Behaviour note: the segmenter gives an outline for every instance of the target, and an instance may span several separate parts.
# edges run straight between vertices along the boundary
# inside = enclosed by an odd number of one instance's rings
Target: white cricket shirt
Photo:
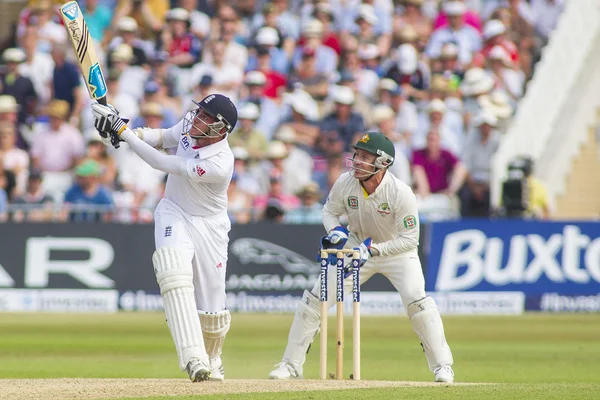
[[[368,195],[357,179],[352,176],[350,172],[346,172],[339,177],[332,187],[323,210],[323,223],[327,232],[339,225],[339,217],[344,214],[348,215],[349,224],[348,228],[361,242],[370,236],[373,241],[373,246],[379,251],[381,256],[393,256],[409,252],[414,253],[418,247],[419,233],[419,225],[416,198],[409,186],[395,177],[387,171],[380,184],[372,194]]]
[[[121,135],[140,157],[154,168],[168,173],[165,197],[174,202],[188,214],[196,216],[214,216],[221,214],[226,216],[227,208],[227,190],[233,173],[234,163],[234,158],[226,138],[218,142],[199,149],[191,149],[192,140],[187,133],[183,131],[183,121],[164,132],[164,148],[177,147],[176,155],[167,155],[157,150],[147,143],[137,137],[135,133],[128,129]]]

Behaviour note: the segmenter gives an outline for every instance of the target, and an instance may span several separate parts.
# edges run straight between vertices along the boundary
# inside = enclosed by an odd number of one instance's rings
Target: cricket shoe
[[[186,370],[192,382],[199,382],[208,380],[211,376],[211,371],[210,367],[203,362],[196,358],[192,358],[188,363],[186,367]]]
[[[269,374],[269,378],[272,379],[284,380],[291,379],[297,379],[302,378],[301,374],[293,367],[293,365],[286,361],[283,361],[277,364],[275,369]]]
[[[453,370],[450,365],[442,365],[435,369],[434,373],[435,375],[435,382],[453,383],[454,379],[454,374]]]
[[[211,373],[210,380],[213,381],[223,381],[224,379],[224,367],[222,361],[220,357],[217,357],[210,360],[210,365]]]

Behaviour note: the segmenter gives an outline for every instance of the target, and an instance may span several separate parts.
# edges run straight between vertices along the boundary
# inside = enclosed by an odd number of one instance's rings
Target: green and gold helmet
[[[379,169],[390,167],[393,164],[395,156],[395,147],[391,140],[382,133],[376,131],[372,131],[364,134],[353,147],[355,149],[362,149],[378,156],[375,161],[374,166]]]

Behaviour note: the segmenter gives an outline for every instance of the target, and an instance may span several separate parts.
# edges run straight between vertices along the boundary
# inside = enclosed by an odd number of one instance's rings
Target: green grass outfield
[[[528,314],[517,317],[445,317],[446,335],[454,354],[456,382],[493,383],[489,385],[408,387],[299,392],[213,395],[200,397],[206,399],[440,399],[453,398],[476,399],[600,399],[600,314],[559,315]],[[0,314],[0,379],[64,378],[175,378],[188,386],[187,376],[178,370],[176,354],[163,315],[156,313],[121,313],[113,315],[39,314]],[[406,317],[362,317],[362,380],[431,382],[432,378],[419,343]],[[223,358],[228,379],[265,379],[273,366],[282,356],[293,315],[233,314],[231,330],[226,340]],[[307,357],[304,373],[306,379],[318,378],[318,338]],[[346,377],[351,371],[351,317],[346,316]],[[334,345],[335,321],[331,319],[329,325],[329,369],[333,372],[335,361]],[[156,399],[176,400],[199,398],[197,394],[193,396],[150,397]],[[0,400],[4,390],[12,381],[0,381]],[[200,390],[203,384],[188,384]],[[150,395],[141,391],[140,396]]]

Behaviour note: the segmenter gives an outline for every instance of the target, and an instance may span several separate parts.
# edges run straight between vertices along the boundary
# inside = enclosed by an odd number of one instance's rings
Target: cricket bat
[[[76,1],[71,1],[64,4],[60,9],[60,14],[66,28],[80,67],[90,98],[103,105],[107,105],[107,87],[95,50],[92,39],[80,8]],[[119,148],[119,139],[114,134],[110,139],[115,148]]]

